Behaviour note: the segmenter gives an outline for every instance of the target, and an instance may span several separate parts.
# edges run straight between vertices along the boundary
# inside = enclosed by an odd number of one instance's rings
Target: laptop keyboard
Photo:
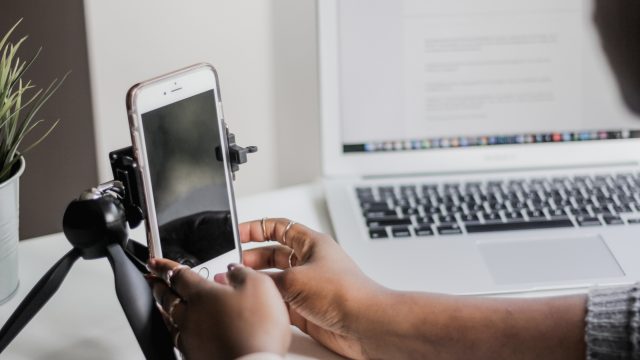
[[[421,237],[475,233],[552,228],[611,226],[640,223],[640,174],[616,174],[611,175],[518,179],[493,181],[435,184],[409,184],[392,186],[357,187],[356,192],[371,239]]]

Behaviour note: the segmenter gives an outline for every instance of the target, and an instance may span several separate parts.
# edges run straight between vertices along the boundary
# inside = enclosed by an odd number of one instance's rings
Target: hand
[[[231,286],[219,284],[206,280],[186,267],[179,267],[178,263],[164,259],[151,259],[149,264],[153,272],[160,276],[151,278],[154,296],[161,307],[167,324],[171,332],[177,347],[189,360],[235,358],[255,352],[268,352],[283,355],[287,352],[291,339],[291,335],[287,310],[272,280],[267,276],[240,265],[229,265],[228,281]],[[172,270],[171,287],[162,279]]]
[[[282,244],[257,248],[245,251],[242,258],[246,266],[256,269],[278,268],[284,271],[270,274],[282,294],[284,300],[289,306],[289,315],[293,324],[325,346],[342,355],[353,358],[369,357],[373,347],[374,338],[368,336],[367,323],[361,315],[368,312],[376,312],[379,301],[388,291],[366,276],[331,237],[314,231],[300,224],[293,224],[284,235],[289,221],[284,219],[269,219],[264,221],[264,233],[261,220],[239,225],[240,238],[242,242],[276,240]],[[220,276],[217,281],[224,280]]]
[[[584,324],[586,304],[584,295],[560,298],[538,299],[488,299],[395,291],[384,288],[369,279],[330,236],[318,233],[298,224],[288,227],[288,219],[265,220],[263,229],[261,220],[239,225],[241,242],[277,240],[281,244],[244,251],[244,264],[257,269],[280,268],[282,272],[270,273],[289,308],[289,314],[292,324],[337,353],[352,358],[408,359],[421,358],[460,359],[568,359],[584,357]],[[224,280],[224,276],[217,276],[216,281]]]

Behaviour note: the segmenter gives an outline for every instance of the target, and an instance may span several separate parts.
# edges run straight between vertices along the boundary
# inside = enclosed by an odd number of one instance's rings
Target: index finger
[[[269,218],[267,219],[250,221],[239,225],[239,231],[241,243],[254,242],[276,241],[295,250],[297,254],[302,254],[304,250],[305,246],[313,235],[314,231],[299,223],[295,223],[289,227],[291,220],[282,218],[275,219]]]

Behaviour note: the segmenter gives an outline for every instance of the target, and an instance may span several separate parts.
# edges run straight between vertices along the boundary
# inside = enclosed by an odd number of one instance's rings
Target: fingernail
[[[219,274],[215,274],[213,279],[214,281],[215,282],[221,284],[225,284],[227,283],[226,278],[226,273],[217,273]]]
[[[234,269],[244,267],[242,264],[232,263],[230,263],[227,268],[228,268],[228,271],[233,271]]]

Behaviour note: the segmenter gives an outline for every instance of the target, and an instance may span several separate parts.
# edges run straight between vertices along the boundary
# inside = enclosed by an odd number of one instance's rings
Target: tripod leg
[[[107,248],[107,255],[113,270],[117,296],[129,323],[146,358],[162,360],[166,359],[175,360],[172,340],[161,316],[156,306],[149,286],[134,264],[129,259],[120,245],[111,243]]]
[[[75,262],[80,256],[80,251],[74,248],[59,260],[38,282],[25,298],[0,330],[0,353],[2,353],[5,349],[22,330],[57,291]]]

